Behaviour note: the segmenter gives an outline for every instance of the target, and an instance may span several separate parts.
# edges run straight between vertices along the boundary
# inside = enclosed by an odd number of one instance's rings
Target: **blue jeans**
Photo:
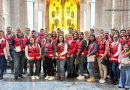
[[[94,66],[94,62],[88,62],[87,68],[89,72],[90,76],[91,77],[95,77],[95,71]]]
[[[5,67],[5,62],[6,60],[4,56],[0,56],[0,75],[4,75],[3,74]]]
[[[129,78],[130,74],[130,66],[122,66],[120,73],[120,77],[119,86],[123,88],[130,88],[130,76]]]
[[[11,64],[11,70],[14,71],[14,51],[12,50],[10,50],[10,55],[12,59]]]
[[[80,66],[79,64],[80,70],[80,75],[83,76],[84,74],[84,68],[85,58],[87,57],[80,57]]]
[[[117,79],[119,79],[119,72],[120,74],[119,67],[119,63],[112,63],[112,70],[114,74],[114,77]]]
[[[65,63],[67,61],[63,60],[56,60],[57,65],[57,69],[58,75],[56,76],[60,76],[61,74],[61,77],[65,77],[65,67],[64,69]]]

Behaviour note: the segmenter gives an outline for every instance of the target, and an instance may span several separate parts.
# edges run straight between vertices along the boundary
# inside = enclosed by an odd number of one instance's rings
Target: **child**
[[[126,56],[124,54],[128,53],[130,48],[129,49],[129,45],[127,44],[125,44],[124,47],[124,49],[121,53],[118,58],[118,62],[120,63],[119,67],[120,71],[120,77],[119,88],[126,88],[124,89],[129,90],[130,86],[130,59],[128,57],[124,57]],[[123,61],[125,58],[128,58],[129,60],[126,65],[125,63],[124,65]]]

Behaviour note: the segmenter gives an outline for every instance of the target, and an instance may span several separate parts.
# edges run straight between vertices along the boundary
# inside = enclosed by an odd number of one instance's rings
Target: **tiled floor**
[[[31,77],[26,75],[25,73],[24,77],[26,78],[22,79],[18,79],[18,81],[14,81],[14,76],[13,74],[9,74],[10,72],[10,70],[7,70],[7,74],[4,75],[4,79],[2,80],[0,80],[0,90],[125,90],[123,89],[119,89],[118,86],[111,85],[109,80],[107,83],[103,84],[98,83],[98,79],[97,78],[95,83],[89,83],[85,80],[83,81],[79,81],[75,79],[67,79],[64,81],[57,81],[56,79],[53,81],[48,81],[44,79],[43,74],[40,75],[40,79],[38,80],[31,80]]]

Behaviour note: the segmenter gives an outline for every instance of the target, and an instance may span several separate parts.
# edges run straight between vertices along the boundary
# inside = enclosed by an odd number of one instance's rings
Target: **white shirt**
[[[0,38],[0,42],[1,44],[2,40],[6,40],[3,38],[1,40]]]
[[[114,57],[116,57],[119,56],[120,53],[122,49],[121,43],[119,43],[118,41],[116,43],[114,42],[111,43],[111,45],[115,45],[118,44],[118,51],[114,54]],[[119,44],[118,43],[119,43]]]

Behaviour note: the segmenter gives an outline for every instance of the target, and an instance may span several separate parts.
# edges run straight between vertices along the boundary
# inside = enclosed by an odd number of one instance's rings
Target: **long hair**
[[[57,44],[56,44],[57,46],[59,42],[60,44],[59,37],[62,36],[63,40],[62,42],[64,43],[64,36],[63,35],[59,35],[57,40]]]
[[[94,34],[91,34],[90,37],[93,36],[95,38],[93,39],[95,40],[91,41],[89,38],[89,43],[87,47],[88,50],[89,48],[89,44],[90,46],[91,42],[94,42],[97,43],[96,38]]]
[[[29,44],[30,44],[30,40],[32,37],[30,37],[28,43]],[[35,39],[33,37],[34,40],[34,45],[35,43]]]

